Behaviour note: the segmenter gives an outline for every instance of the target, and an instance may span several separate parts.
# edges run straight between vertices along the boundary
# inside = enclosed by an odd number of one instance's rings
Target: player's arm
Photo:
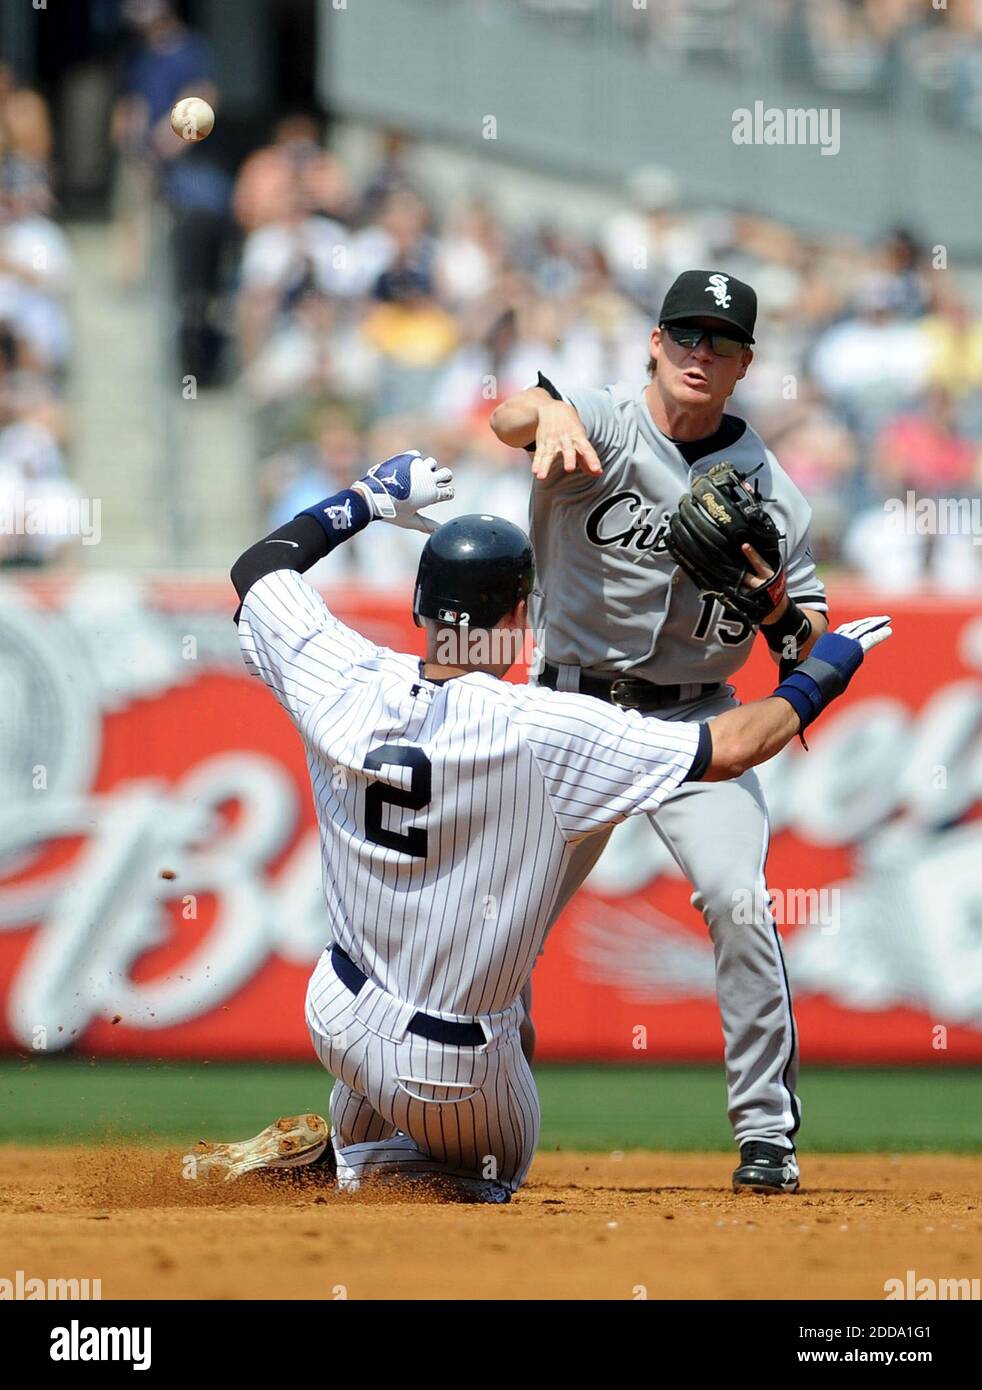
[[[820,637],[826,633],[829,625],[826,612],[803,604],[799,606],[786,591],[781,600],[771,613],[761,621],[761,633],[767,644],[771,656],[784,676],[811,652]],[[766,585],[773,576],[774,572],[751,545],[744,545],[742,549],[756,577],[747,580],[747,587],[752,588]]]
[[[555,387],[539,372],[538,384],[513,395],[496,408],[490,419],[491,429],[503,443],[516,448],[527,448],[534,443],[533,476],[542,481],[547,478],[556,460],[561,459],[564,473],[574,473],[578,468],[586,473],[598,476],[603,473],[601,462],[589,438],[582,418],[573,405],[563,399]]]
[[[828,607],[824,586],[818,576],[809,537],[810,509],[805,498],[786,478],[786,488],[782,491],[783,503],[782,523],[785,533],[793,538],[784,569],[785,581],[780,590],[780,600],[769,614],[761,620],[760,630],[775,663],[783,676],[812,651],[817,641],[829,628]],[[748,588],[767,586],[774,573],[752,545],[743,545],[743,552],[753,573],[746,581]],[[777,461],[768,455],[776,471]]]
[[[670,721],[608,706],[586,695],[549,691],[530,692],[516,720],[541,774],[560,833],[571,844],[637,815],[654,813],[684,782],[733,778],[775,754],[815,719],[829,702],[844,691],[867,651],[891,635],[888,617],[861,619],[821,638],[808,658],[784,679],[769,698],[726,713],[709,722]]]
[[[302,513],[247,549],[233,564],[230,577],[240,602],[240,609],[253,585],[266,576],[279,570],[292,570],[302,575],[339,544],[366,526],[370,518],[367,504],[350,490],[324,500],[324,505],[350,509],[350,521],[344,531],[332,539],[324,530],[317,519],[308,513]]]
[[[281,569],[304,573],[343,542],[378,518],[406,528],[433,532],[438,523],[420,514],[421,510],[440,501],[451,500],[454,494],[451,470],[439,467],[435,458],[424,458],[414,449],[371,467],[365,476],[352,484],[351,488],[316,503],[245,551],[232,567],[231,578],[241,603],[256,580]]]
[[[690,780],[719,781],[733,778],[772,757],[804,730],[832,700],[844,691],[868,650],[892,635],[888,617],[859,619],[817,639],[811,653],[788,673],[771,696],[720,715],[703,726],[705,733]]]
[[[761,631],[772,659],[779,667],[783,675],[811,652],[817,642],[828,630],[829,624],[827,614],[813,608],[796,604],[794,600],[787,595],[771,617],[765,618],[761,625]]]
[[[437,523],[420,515],[420,509],[453,497],[452,474],[413,450],[376,465],[350,488],[315,504],[244,552],[232,567],[231,578],[241,603],[236,614],[243,659],[248,671],[260,677],[296,721],[333,685],[343,684],[353,664],[377,652],[373,644],[332,615],[320,595],[299,577],[312,565],[377,518],[410,528],[433,531]]]
[[[798,735],[802,727],[799,715],[792,705],[780,698],[768,697],[726,712],[704,725],[708,742],[700,752],[704,771],[694,772],[690,779],[709,782],[722,781],[741,776],[747,770],[770,759]]]

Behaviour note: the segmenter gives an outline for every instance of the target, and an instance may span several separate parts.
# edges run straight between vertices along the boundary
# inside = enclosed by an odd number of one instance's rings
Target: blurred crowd
[[[79,493],[69,477],[66,462],[67,415],[65,393],[72,339],[69,300],[73,277],[73,260],[68,240],[55,219],[50,174],[52,135],[48,105],[38,93],[20,85],[10,68],[0,64],[0,519],[0,566],[41,564],[56,557],[70,542]]]
[[[72,348],[71,294],[75,272],[70,242],[55,216],[52,115],[46,97],[21,82],[10,67],[0,64],[0,567],[36,566],[69,556],[79,543],[80,490],[71,479],[67,460],[72,415],[67,406]],[[224,338],[214,316],[220,310],[222,257],[235,245],[231,208],[232,178],[218,161],[202,150],[192,167],[185,158],[190,147],[172,134],[169,117],[175,100],[190,89],[206,99],[215,99],[208,45],[180,19],[171,0],[122,0],[118,14],[123,24],[109,134],[115,168],[111,210],[116,289],[122,294],[143,288],[150,265],[169,268],[168,300],[176,306],[175,345],[179,363],[205,386],[214,382]],[[162,225],[168,229],[170,256],[153,243],[154,231]]]
[[[982,130],[982,6],[975,0],[533,0],[515,0],[525,10],[585,31],[612,25],[633,42],[643,44],[653,64],[676,67],[687,62],[761,72],[811,84],[821,92],[857,96],[886,105],[915,101],[933,118],[977,132]]]
[[[493,511],[526,522],[529,485],[528,457],[498,444],[487,424],[496,403],[544,373],[563,388],[645,381],[648,337],[665,289],[683,268],[720,267],[756,286],[760,303],[755,360],[731,406],[755,426],[812,503],[817,558],[894,589],[930,583],[955,590],[982,585],[982,548],[971,534],[931,534],[937,527],[898,526],[889,499],[982,498],[982,312],[977,286],[903,228],[887,229],[876,246],[808,232],[755,214],[686,205],[670,173],[654,168],[637,173],[616,211],[597,217],[591,235],[573,234],[562,222],[506,221],[488,189],[436,197],[412,143],[398,130],[379,132],[376,156],[354,168],[328,147],[316,117],[284,116],[269,143],[241,160],[234,179],[210,143],[191,149],[169,131],[170,106],[190,89],[221,106],[207,46],[165,0],[122,0],[130,40],[119,68],[111,124],[116,170],[112,209],[115,265],[122,292],[141,283],[150,259],[172,265],[178,365],[199,383],[239,392],[255,427],[255,495],[270,527],[349,481],[368,465],[412,444],[455,467],[459,494],[450,511]],[[0,565],[42,563],[60,552],[57,517],[77,495],[65,469],[73,264],[69,243],[54,218],[51,121],[45,101],[0,67],[0,515],[25,492],[41,500],[52,524],[31,534],[0,526]],[[819,71],[821,55],[898,52],[921,31],[953,37],[967,62],[982,31],[981,4],[949,0],[944,12],[916,0],[770,0],[760,8],[760,33],[805,33]],[[641,26],[660,53],[680,46],[712,58],[711,36],[755,32],[731,0],[665,0],[642,8],[620,2],[612,12],[621,23]],[[411,573],[422,538],[393,528],[372,529],[359,546],[343,549],[340,563],[363,582],[385,584]],[[511,0],[583,23],[597,10],[593,0]],[[170,257],[151,256],[152,225],[169,227]]]
[[[244,235],[237,301],[238,358],[256,421],[262,494],[271,525],[349,480],[357,469],[409,443],[435,453],[458,472],[458,510],[488,510],[526,520],[529,481],[526,457],[497,443],[486,424],[496,402],[544,373],[561,387],[597,386],[617,379],[644,385],[648,336],[666,286],[684,268],[719,265],[756,286],[760,303],[755,360],[731,405],[757,428],[813,504],[817,558],[896,588],[930,581],[955,590],[980,584],[980,549],[969,535],[920,535],[883,508],[887,498],[979,497],[982,474],[982,319],[964,284],[902,228],[870,248],[845,238],[812,237],[763,217],[683,207],[669,175],[655,170],[636,180],[630,199],[587,240],[554,225],[506,226],[486,196],[465,196],[440,212],[414,174],[410,147],[398,132],[383,136],[376,164],[360,182],[319,142],[313,122],[297,119],[283,122],[272,145],[255,153],[241,168],[233,205]],[[412,567],[415,540],[402,532],[346,555],[366,581],[386,582]]]
[[[141,284],[149,260],[166,265],[171,279],[164,291],[177,310],[176,347],[182,370],[192,374],[203,387],[213,384],[223,339],[218,321],[225,257],[231,236],[231,177],[215,153],[215,141],[198,147],[175,137],[170,122],[172,108],[180,97],[193,94],[216,106],[219,97],[213,74],[214,57],[205,39],[180,19],[170,0],[123,0],[121,14],[128,37],[119,65],[110,134],[116,158],[112,207],[114,222],[114,258],[119,286],[127,290]],[[159,232],[158,209],[166,208],[170,255],[164,257],[154,238]]]

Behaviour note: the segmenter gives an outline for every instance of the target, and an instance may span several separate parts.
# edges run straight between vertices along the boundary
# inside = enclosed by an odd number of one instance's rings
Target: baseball
[[[197,142],[205,139],[213,130],[215,122],[215,113],[210,104],[202,98],[191,96],[182,99],[176,103],[171,112],[171,125],[176,135],[188,142]]]

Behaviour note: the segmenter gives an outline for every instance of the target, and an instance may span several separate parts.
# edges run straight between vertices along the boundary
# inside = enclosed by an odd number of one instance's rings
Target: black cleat
[[[799,1169],[795,1151],[761,1141],[751,1140],[741,1145],[741,1161],[733,1175],[732,1184],[734,1191],[759,1193],[767,1195],[796,1193],[799,1188]]]

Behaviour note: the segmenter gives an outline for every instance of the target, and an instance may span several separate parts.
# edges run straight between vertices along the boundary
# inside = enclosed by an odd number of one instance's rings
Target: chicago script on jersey
[[[632,491],[621,491],[601,501],[588,513],[585,523],[586,538],[593,544],[602,547],[617,545],[625,549],[632,549],[640,553],[656,550],[663,550],[669,512],[665,509],[659,517],[657,505],[648,503],[638,494]]]

